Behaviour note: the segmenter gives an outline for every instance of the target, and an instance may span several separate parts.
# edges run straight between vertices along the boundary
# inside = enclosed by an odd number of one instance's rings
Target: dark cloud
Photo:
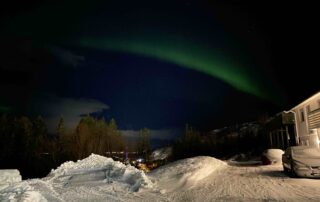
[[[71,51],[61,48],[53,46],[49,48],[52,53],[58,60],[64,64],[75,68],[79,66],[83,61],[84,63],[85,58],[86,57],[82,56],[76,54]]]
[[[74,128],[77,124],[81,118],[81,115],[85,114],[89,114],[93,113],[100,112],[109,108],[109,106],[100,101],[93,99],[85,98],[81,98],[77,99],[73,98],[60,97],[53,95],[43,95],[37,98],[36,98],[32,105],[31,110],[32,110],[32,114],[37,115],[43,115],[48,124],[48,128],[50,132],[54,131],[60,117],[63,117],[68,128]]]

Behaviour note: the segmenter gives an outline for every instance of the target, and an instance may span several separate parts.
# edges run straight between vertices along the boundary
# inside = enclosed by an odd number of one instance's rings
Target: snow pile
[[[262,155],[264,159],[265,157],[270,163],[271,164],[281,164],[282,162],[282,154],[284,154],[284,151],[280,149],[266,149],[268,150],[264,151]]]
[[[227,167],[226,163],[212,157],[202,156],[198,156],[200,157],[189,158],[177,161],[167,165],[159,168],[151,172],[149,176],[155,180],[160,188],[163,188],[162,192],[171,191],[175,190],[180,189],[190,188],[194,186],[199,182],[215,172],[220,169]]]
[[[0,201],[3,202],[21,201],[22,202],[44,202],[48,201],[38,192],[33,190],[35,189],[29,185],[27,182],[20,182],[22,183],[17,183],[6,186],[8,187],[2,188],[0,190]]]
[[[51,171],[47,178],[48,181],[63,181],[67,184],[74,184],[85,183],[91,181],[104,181],[108,183],[116,182],[128,185],[131,191],[138,191],[140,187],[152,187],[152,183],[145,174],[144,172],[130,165],[125,165],[121,162],[115,161],[111,158],[107,158],[99,155],[91,154],[90,156],[82,160],[78,160],[77,162],[70,161],[66,162],[61,165],[55,170]]]
[[[23,179],[22,178],[20,174],[19,170],[15,169],[7,169],[3,170],[0,170],[0,186],[4,184],[8,184],[12,183],[19,182]]]
[[[161,148],[156,150],[152,152],[151,156],[151,160],[155,161],[158,160],[163,160],[168,158],[172,153],[172,147],[163,147],[165,148]]]
[[[0,201],[3,202],[8,202],[17,201],[26,202],[30,201],[35,202],[44,202],[48,201],[38,192],[36,190],[35,192],[33,187],[29,186],[28,182],[23,181],[22,183],[22,178],[18,169],[9,169],[7,170],[0,170]]]

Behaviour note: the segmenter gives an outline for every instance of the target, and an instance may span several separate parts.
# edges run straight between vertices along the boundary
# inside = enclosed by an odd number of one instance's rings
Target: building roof
[[[291,110],[295,110],[295,109],[300,107],[300,106],[305,104],[309,102],[314,99],[314,98],[319,97],[320,100],[320,91],[319,91],[313,95],[302,102],[291,109]]]

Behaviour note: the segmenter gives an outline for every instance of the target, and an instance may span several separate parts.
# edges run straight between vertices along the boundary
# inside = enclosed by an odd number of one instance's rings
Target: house
[[[290,146],[294,146],[297,145],[295,135],[295,124],[294,117],[293,113],[289,113],[281,112],[274,116],[269,119],[266,123],[265,128],[264,128],[266,132],[264,133],[267,135],[267,139],[269,140],[267,145],[269,149],[270,148],[285,149]]]
[[[290,112],[294,114],[295,120],[296,141],[297,145],[306,145],[319,147],[320,131],[320,91],[309,98],[305,100],[285,113],[290,113]]]

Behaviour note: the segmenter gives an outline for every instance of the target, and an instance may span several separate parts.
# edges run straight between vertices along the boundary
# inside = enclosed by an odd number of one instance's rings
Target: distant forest
[[[263,122],[251,122],[227,127],[217,130],[218,131],[201,132],[188,125],[186,125],[183,136],[174,143],[173,148],[173,154],[172,158],[176,160],[195,156],[204,155],[213,156],[217,158],[223,159],[227,159],[237,154],[244,153],[248,158],[255,157],[259,157],[264,150],[268,147],[267,133],[266,128],[264,120]]]
[[[125,141],[117,127],[116,121],[112,119],[108,121],[88,116],[83,117],[79,122],[75,130],[71,131],[67,131],[62,116],[57,124],[56,131],[54,134],[49,134],[44,119],[40,116],[34,118],[30,118],[25,116],[3,115],[0,118],[0,169],[9,168],[19,169],[24,178],[41,177],[46,176],[51,169],[55,168],[65,161],[81,159],[86,157],[93,153],[105,156],[114,152],[125,151]],[[135,148],[141,155],[145,154],[150,152],[149,135],[150,133],[148,129],[142,129]]]

